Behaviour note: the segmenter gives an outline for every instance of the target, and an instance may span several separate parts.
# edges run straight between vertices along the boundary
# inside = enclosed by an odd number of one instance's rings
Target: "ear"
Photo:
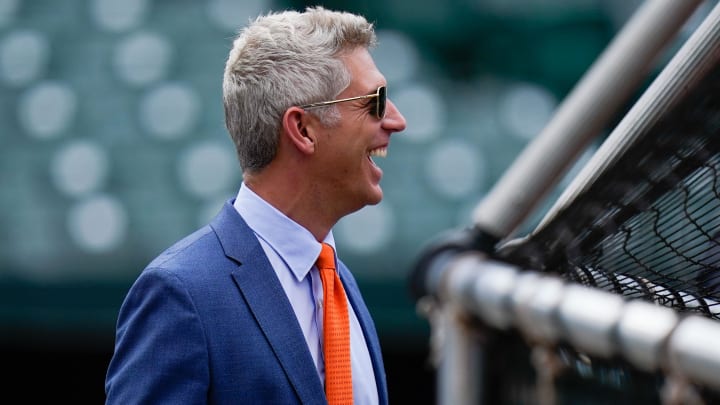
[[[313,118],[302,109],[294,106],[286,110],[283,116],[282,122],[283,126],[283,136],[287,137],[290,141],[301,153],[308,154],[313,153],[315,149],[315,135],[312,124]]]

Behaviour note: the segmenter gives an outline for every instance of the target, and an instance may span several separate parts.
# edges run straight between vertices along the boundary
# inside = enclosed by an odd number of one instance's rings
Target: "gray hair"
[[[308,7],[305,12],[288,11],[268,14],[257,18],[241,31],[234,41],[226,63],[223,80],[223,98],[226,127],[235,145],[242,171],[257,172],[271,162],[277,152],[282,116],[288,107],[333,99],[348,86],[352,79],[340,56],[359,47],[373,48],[377,41],[374,26],[363,17],[345,12],[330,11],[320,7]],[[339,118],[337,106],[312,110],[325,125],[333,125]]]

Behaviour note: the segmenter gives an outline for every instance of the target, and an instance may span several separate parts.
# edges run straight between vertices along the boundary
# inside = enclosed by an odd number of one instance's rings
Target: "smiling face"
[[[336,126],[323,128],[318,134],[316,176],[319,188],[325,197],[327,204],[343,215],[353,212],[365,206],[379,203],[384,195],[380,183],[383,172],[373,161],[373,157],[385,157],[392,133],[404,130],[406,123],[404,118],[388,98],[385,117],[379,120],[375,115],[375,98],[368,98],[335,104],[342,117]],[[348,87],[338,95],[338,99],[374,94],[379,86],[386,85],[384,77],[378,70],[368,51],[362,47],[344,55],[343,59],[353,79]]]

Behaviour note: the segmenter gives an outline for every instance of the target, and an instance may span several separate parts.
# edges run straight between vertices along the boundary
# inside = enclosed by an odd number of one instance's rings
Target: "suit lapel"
[[[379,404],[388,404],[386,378],[384,364],[382,358],[381,348],[375,327],[370,314],[361,296],[360,291],[349,270],[343,263],[339,264],[341,278],[350,302],[361,326],[366,341],[373,366],[376,383],[378,388]]]
[[[315,403],[324,398],[324,392],[310,353],[296,317],[277,277],[254,234],[230,203],[226,203],[221,212],[214,221],[212,225],[227,255],[240,263],[240,267],[231,274],[288,378],[303,403]]]

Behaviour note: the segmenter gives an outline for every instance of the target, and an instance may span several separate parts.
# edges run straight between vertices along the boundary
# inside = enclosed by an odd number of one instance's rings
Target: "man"
[[[333,399],[337,370],[324,333],[331,330],[323,306],[330,308],[332,294],[322,290],[326,285],[315,262],[322,253],[339,274],[345,298],[339,300],[350,328],[340,334],[351,347],[345,363],[351,378],[342,390],[356,404],[388,403],[384,369],[377,334],[353,276],[341,261],[336,259],[332,227],[345,215],[382,200],[381,171],[371,158],[386,155],[391,134],[405,129],[405,119],[386,95],[386,83],[369,53],[376,41],[373,25],[362,17],[316,7],[302,13],[289,11],[261,16],[243,30],[235,40],[226,65],[223,84],[226,125],[234,143],[243,172],[243,183],[235,199],[229,200],[212,222],[169,248],[150,263],[130,289],[119,312],[114,355],[108,367],[106,386],[107,404],[321,404]]]

